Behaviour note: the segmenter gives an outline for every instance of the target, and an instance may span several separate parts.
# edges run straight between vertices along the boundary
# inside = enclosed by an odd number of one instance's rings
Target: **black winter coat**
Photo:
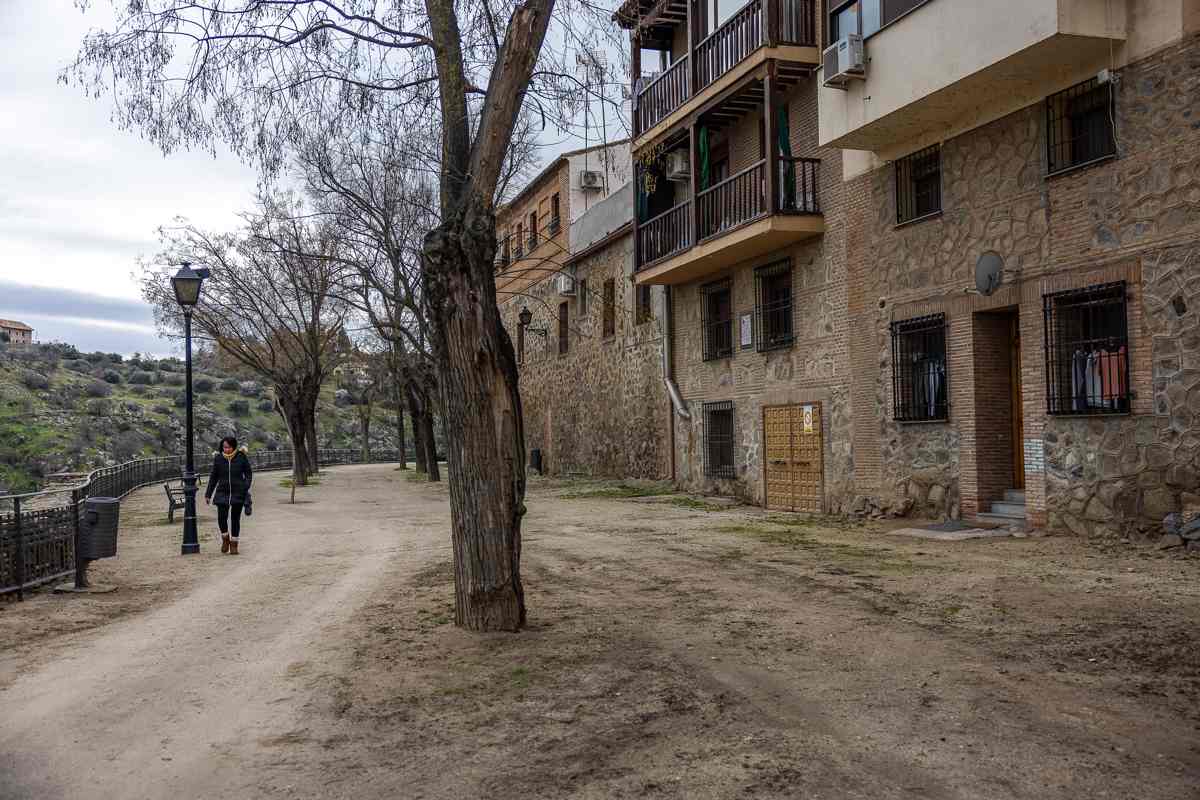
[[[246,452],[240,447],[232,459],[228,459],[220,452],[215,454],[211,473],[205,494],[207,498],[211,498],[219,505],[244,504],[252,482],[252,469]]]

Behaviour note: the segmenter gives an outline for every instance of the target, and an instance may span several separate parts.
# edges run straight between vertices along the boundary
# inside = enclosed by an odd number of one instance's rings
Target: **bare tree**
[[[237,153],[253,157],[268,173],[279,169],[313,117],[341,119],[347,130],[376,128],[381,95],[399,98],[411,130],[434,130],[441,140],[436,162],[438,222],[422,242],[422,287],[443,415],[455,422],[446,426],[456,584],[456,624],[476,630],[518,630],[527,618],[519,567],[525,486],[522,420],[514,351],[498,313],[492,268],[496,247],[494,210],[508,152],[525,103],[531,97],[540,115],[566,92],[588,91],[563,64],[567,45],[543,48],[556,6],[564,24],[552,42],[579,42],[609,14],[587,0],[397,0],[384,10],[373,0],[120,0],[114,30],[90,34],[63,79],[80,81],[95,92],[113,91],[118,124],[139,128],[165,150],[225,140]]]
[[[294,453],[293,484],[304,485],[316,469],[315,451],[316,411],[320,389],[340,356],[347,305],[331,297],[342,266],[336,258],[317,256],[296,257],[294,252],[331,253],[336,247],[329,230],[297,216],[290,203],[260,198],[258,213],[246,216],[247,228],[239,233],[211,234],[187,224],[163,230],[165,253],[143,268],[142,295],[154,306],[160,326],[177,330],[183,323],[170,283],[172,269],[158,266],[188,260],[212,269],[192,318],[198,329],[222,351],[258,374],[273,386],[276,407],[287,426]]]

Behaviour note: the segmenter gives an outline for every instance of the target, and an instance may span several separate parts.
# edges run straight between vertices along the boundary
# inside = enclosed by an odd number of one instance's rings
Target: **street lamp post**
[[[182,555],[198,553],[199,547],[196,511],[197,478],[194,465],[193,398],[191,330],[192,313],[199,300],[202,282],[210,274],[208,269],[201,268],[193,270],[189,262],[183,262],[179,271],[171,280],[176,298],[183,311],[185,324],[186,461],[182,478],[185,501],[182,549]]]

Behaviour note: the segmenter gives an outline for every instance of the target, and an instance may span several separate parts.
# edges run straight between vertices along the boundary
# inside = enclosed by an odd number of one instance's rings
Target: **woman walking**
[[[252,480],[252,470],[245,447],[238,448],[236,437],[228,436],[221,439],[221,451],[215,454],[211,473],[205,495],[206,504],[215,499],[218,511],[218,523],[222,536],[221,552],[238,555],[241,513],[247,500]]]

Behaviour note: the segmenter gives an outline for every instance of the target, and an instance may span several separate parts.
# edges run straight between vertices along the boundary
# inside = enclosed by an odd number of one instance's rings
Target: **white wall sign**
[[[746,313],[740,317],[740,343],[742,348],[747,348],[753,345],[753,335],[752,314]]]

